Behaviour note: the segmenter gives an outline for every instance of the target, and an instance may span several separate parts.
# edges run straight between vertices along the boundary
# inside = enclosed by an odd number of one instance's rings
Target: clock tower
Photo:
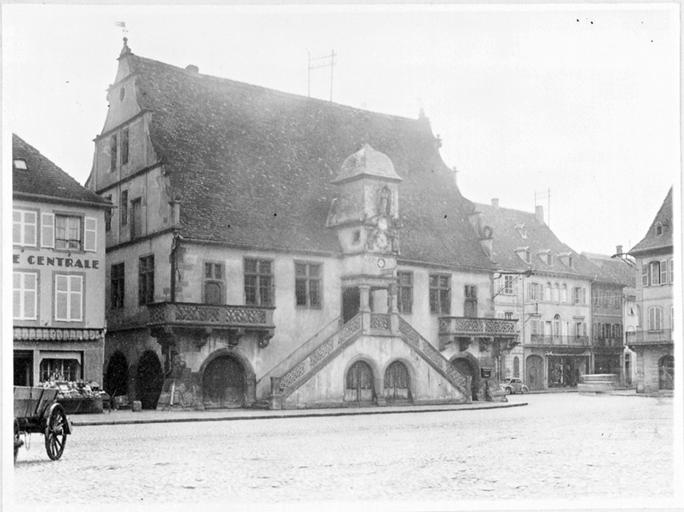
[[[399,217],[398,188],[402,178],[397,174],[389,157],[366,144],[359,150],[345,159],[338,175],[332,182],[338,189],[338,195],[331,203],[326,226],[336,230],[343,255],[343,287],[348,295],[353,296],[355,287],[360,291],[360,312],[368,308],[381,313],[391,310],[395,301],[386,298],[394,287],[395,279],[396,259],[399,253]],[[346,320],[350,313],[349,306],[343,316]]]

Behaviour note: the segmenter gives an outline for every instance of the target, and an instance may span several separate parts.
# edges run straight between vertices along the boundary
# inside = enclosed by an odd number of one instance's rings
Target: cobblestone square
[[[667,498],[673,493],[672,468],[672,399],[629,396],[589,396],[567,393],[512,396],[511,401],[527,401],[530,405],[508,409],[385,415],[81,427],[76,428],[60,461],[50,462],[44,453],[42,436],[33,435],[31,450],[21,449],[15,468],[15,493],[28,508],[39,505],[31,500],[49,502],[58,493],[71,503],[115,503],[122,500],[145,502],[280,502],[333,500],[414,500],[427,501],[482,499],[493,500],[640,497]]]

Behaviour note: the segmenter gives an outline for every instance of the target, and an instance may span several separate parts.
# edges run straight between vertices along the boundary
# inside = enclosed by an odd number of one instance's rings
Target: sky
[[[551,194],[539,200],[557,237],[577,251],[613,254],[618,243],[629,249],[643,237],[671,185],[680,182],[679,15],[674,4],[575,5],[477,5],[327,6],[3,5],[3,147],[14,131],[83,184],[91,170],[94,137],[101,131],[107,110],[106,89],[114,80],[123,30],[115,22],[125,21],[131,50],[136,54],[183,67],[195,63],[203,73],[307,95],[307,54],[316,57],[336,52],[332,94],[334,102],[415,119],[422,108],[442,142],[441,155],[448,166],[458,169],[458,184],[464,196],[479,203],[498,198],[502,207],[534,211],[535,194]],[[328,68],[311,72],[311,95],[327,99],[330,85]]]

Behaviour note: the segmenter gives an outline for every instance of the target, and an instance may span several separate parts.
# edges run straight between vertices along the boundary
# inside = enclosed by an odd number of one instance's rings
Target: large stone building
[[[642,318],[638,329],[629,333],[626,340],[628,347],[636,353],[637,363],[636,385],[638,392],[649,392],[673,389],[674,379],[674,317],[673,296],[674,266],[672,237],[673,229],[672,200],[672,189],[670,189],[662,205],[643,239],[628,252],[637,260],[637,300]]]
[[[629,327],[633,330],[636,326],[636,315],[634,309],[635,263],[622,254],[622,247],[618,246],[614,256],[585,253],[582,254],[598,268],[592,284],[591,291],[592,323],[593,372],[597,374],[615,374],[618,378],[618,383],[622,385],[631,385],[631,377],[633,365],[632,355],[625,348],[625,332]]]
[[[82,380],[102,382],[105,324],[104,300],[105,240],[105,215],[109,207],[101,198],[83,187],[56,165],[17,135],[12,136],[13,163],[13,325],[14,385],[33,386],[49,380],[72,381]]]
[[[500,207],[496,198],[489,204],[476,204],[478,220],[490,240],[490,254],[497,271],[494,275],[493,304],[498,318],[519,320],[519,330],[522,343],[507,354],[505,360],[505,374],[509,377],[521,378],[531,390],[576,386],[582,375],[593,372],[592,351],[590,334],[591,318],[591,284],[597,268],[585,258],[560,241],[544,221],[542,207],[537,205],[535,213]]]
[[[452,173],[439,156],[439,144],[425,116],[413,119],[381,114],[201,74],[194,65],[184,69],[134,55],[125,42],[114,83],[108,89],[109,108],[102,132],[95,138],[95,159],[87,186],[119,207],[107,231],[107,290],[106,389],[140,398],[144,407],[155,407],[165,378],[162,402],[211,407],[266,405],[285,408],[353,404],[461,402],[484,398],[488,378],[496,378],[499,361],[517,340],[517,320],[495,320],[491,299],[493,266],[486,251],[488,234],[472,227],[473,205],[461,196]]]

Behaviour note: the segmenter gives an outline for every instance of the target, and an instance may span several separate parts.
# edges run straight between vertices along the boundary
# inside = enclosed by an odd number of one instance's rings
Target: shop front
[[[549,388],[570,387],[576,387],[580,382],[583,375],[589,373],[590,363],[590,355],[585,355],[554,354],[556,355],[547,355],[547,372],[548,379],[547,384]]]

